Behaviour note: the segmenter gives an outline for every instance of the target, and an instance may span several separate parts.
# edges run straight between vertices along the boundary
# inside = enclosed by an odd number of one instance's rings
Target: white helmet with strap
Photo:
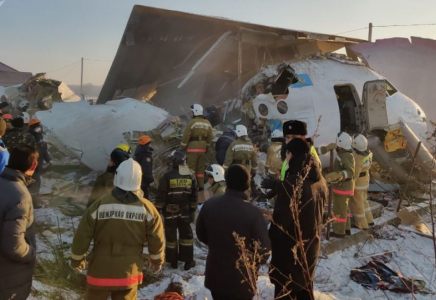
[[[236,128],[235,132],[236,132],[237,137],[247,136],[248,135],[247,128],[243,125],[237,125]]]
[[[211,175],[214,179],[215,182],[218,182],[225,181],[225,172],[223,167],[219,165],[215,164],[210,165],[205,171],[208,175]]]
[[[348,133],[344,132],[339,132],[337,136],[336,143],[336,145],[340,148],[350,151],[352,150],[352,142],[353,142],[351,137]]]
[[[28,124],[30,120],[30,116],[27,112],[23,112],[22,111],[21,116],[23,119],[25,124]]]
[[[357,150],[362,152],[366,151],[368,146],[368,142],[366,138],[366,137],[361,134],[358,134],[354,136],[353,144],[353,148]]]
[[[30,104],[29,101],[25,100],[23,100],[19,103],[19,107],[22,108],[27,107],[25,106],[29,107]]]
[[[284,136],[282,131],[278,129],[275,129],[272,133],[271,138],[283,138]]]
[[[115,174],[114,183],[115,186],[125,191],[136,191],[141,188],[142,172],[141,167],[138,163],[131,158],[121,163],[117,169]]]
[[[203,116],[203,107],[199,104],[192,104],[190,108],[194,115],[195,116]]]

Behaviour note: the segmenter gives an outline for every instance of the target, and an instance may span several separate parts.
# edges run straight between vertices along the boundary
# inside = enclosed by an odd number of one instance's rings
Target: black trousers
[[[213,299],[214,300],[252,300],[253,298],[254,297],[246,298],[233,298],[226,296],[224,296],[215,292],[211,291],[211,292]]]
[[[275,286],[275,299],[277,299],[280,297],[280,299],[301,300],[315,300],[311,296],[312,293],[307,290],[292,290],[287,296],[283,297],[281,297],[282,295],[286,293],[286,291],[289,291],[290,287],[288,286],[286,290],[284,291],[283,292],[284,287],[281,283],[273,282]]]
[[[166,243],[166,261],[172,264],[176,264],[178,260],[184,262],[189,262],[193,261],[193,244],[194,242],[193,237],[193,233],[192,229],[190,225],[190,217],[188,216],[186,217],[166,218],[164,219]],[[177,232],[179,235],[179,239],[177,239]]]

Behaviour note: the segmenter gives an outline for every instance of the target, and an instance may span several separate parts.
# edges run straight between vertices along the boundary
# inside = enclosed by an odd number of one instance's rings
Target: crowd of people
[[[214,299],[253,299],[257,287],[249,284],[247,269],[236,266],[243,250],[237,245],[235,234],[244,241],[246,250],[257,255],[248,263],[256,275],[260,266],[270,260],[270,278],[275,287],[275,297],[285,299],[313,299],[313,282],[321,241],[321,233],[324,223],[324,209],[328,195],[328,183],[333,194],[333,236],[343,238],[350,233],[350,216],[354,214],[354,226],[365,230],[374,223],[366,198],[372,154],[367,148],[366,138],[362,135],[351,136],[343,131],[339,133],[335,142],[316,149],[311,139],[307,138],[307,124],[298,120],[283,122],[282,130],[273,130],[267,155],[266,172],[261,185],[270,201],[275,205],[271,216],[249,202],[252,178],[258,173],[258,155],[244,125],[237,125],[235,130],[224,133],[215,144],[217,163],[206,166],[206,155],[212,141],[212,126],[204,116],[202,105],[196,104],[191,107],[193,117],[185,128],[180,148],[170,155],[171,167],[158,181],[155,202],[149,201],[150,185],[154,183],[152,139],[146,135],[140,136],[135,152],[127,144],[120,144],[111,152],[106,171],[96,181],[74,237],[71,249],[71,267],[80,272],[87,268],[87,280],[86,299],[137,299],[137,290],[143,279],[143,268],[158,273],[166,261],[172,269],[178,269],[180,261],[186,271],[196,266],[194,258],[194,236],[208,247],[205,275],[205,285],[211,292]],[[8,124],[4,114],[0,124],[0,198],[1,249],[0,254],[0,299],[26,299],[30,293],[36,253],[32,196],[27,187],[37,180],[43,161],[51,162],[38,119],[30,119],[26,125],[24,118],[15,118]],[[320,156],[334,150],[337,154],[332,171],[323,177]],[[213,197],[206,200],[198,213],[198,195],[205,189],[205,176]]]

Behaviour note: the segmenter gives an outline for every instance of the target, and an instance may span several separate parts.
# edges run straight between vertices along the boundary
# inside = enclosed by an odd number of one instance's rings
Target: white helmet
[[[203,114],[203,107],[199,104],[192,104],[190,108],[194,115],[195,116],[202,116]]]
[[[121,163],[118,167],[115,174],[114,183],[115,186],[125,191],[136,191],[140,189],[141,185],[142,174],[141,167],[138,163],[131,158]]]
[[[225,172],[223,167],[219,165],[215,164],[213,164],[206,169],[205,172],[213,177],[215,182],[218,182],[225,181]]]
[[[236,128],[235,132],[236,132],[237,137],[247,136],[248,135],[247,128],[243,125],[237,125]]]
[[[19,104],[19,106],[21,109],[27,106],[28,108],[30,104],[29,101],[25,100],[22,100]]]
[[[272,138],[283,138],[284,136],[282,131],[278,129],[275,129],[272,134],[271,137]]]
[[[30,120],[30,116],[27,112],[23,112],[22,111],[21,116],[23,119],[25,124],[28,124]]]
[[[368,142],[366,138],[366,137],[361,134],[358,134],[354,136],[353,144],[353,148],[357,150],[362,152],[366,151],[368,146]]]
[[[337,136],[336,142],[337,146],[343,149],[348,150],[352,150],[352,139],[350,135],[348,133],[344,132],[339,132]]]

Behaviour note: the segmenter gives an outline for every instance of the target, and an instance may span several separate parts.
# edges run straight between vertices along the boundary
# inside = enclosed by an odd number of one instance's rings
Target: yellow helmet
[[[118,144],[116,148],[123,150],[123,151],[128,153],[129,154],[133,153],[132,152],[132,150],[130,146],[126,144]]]

